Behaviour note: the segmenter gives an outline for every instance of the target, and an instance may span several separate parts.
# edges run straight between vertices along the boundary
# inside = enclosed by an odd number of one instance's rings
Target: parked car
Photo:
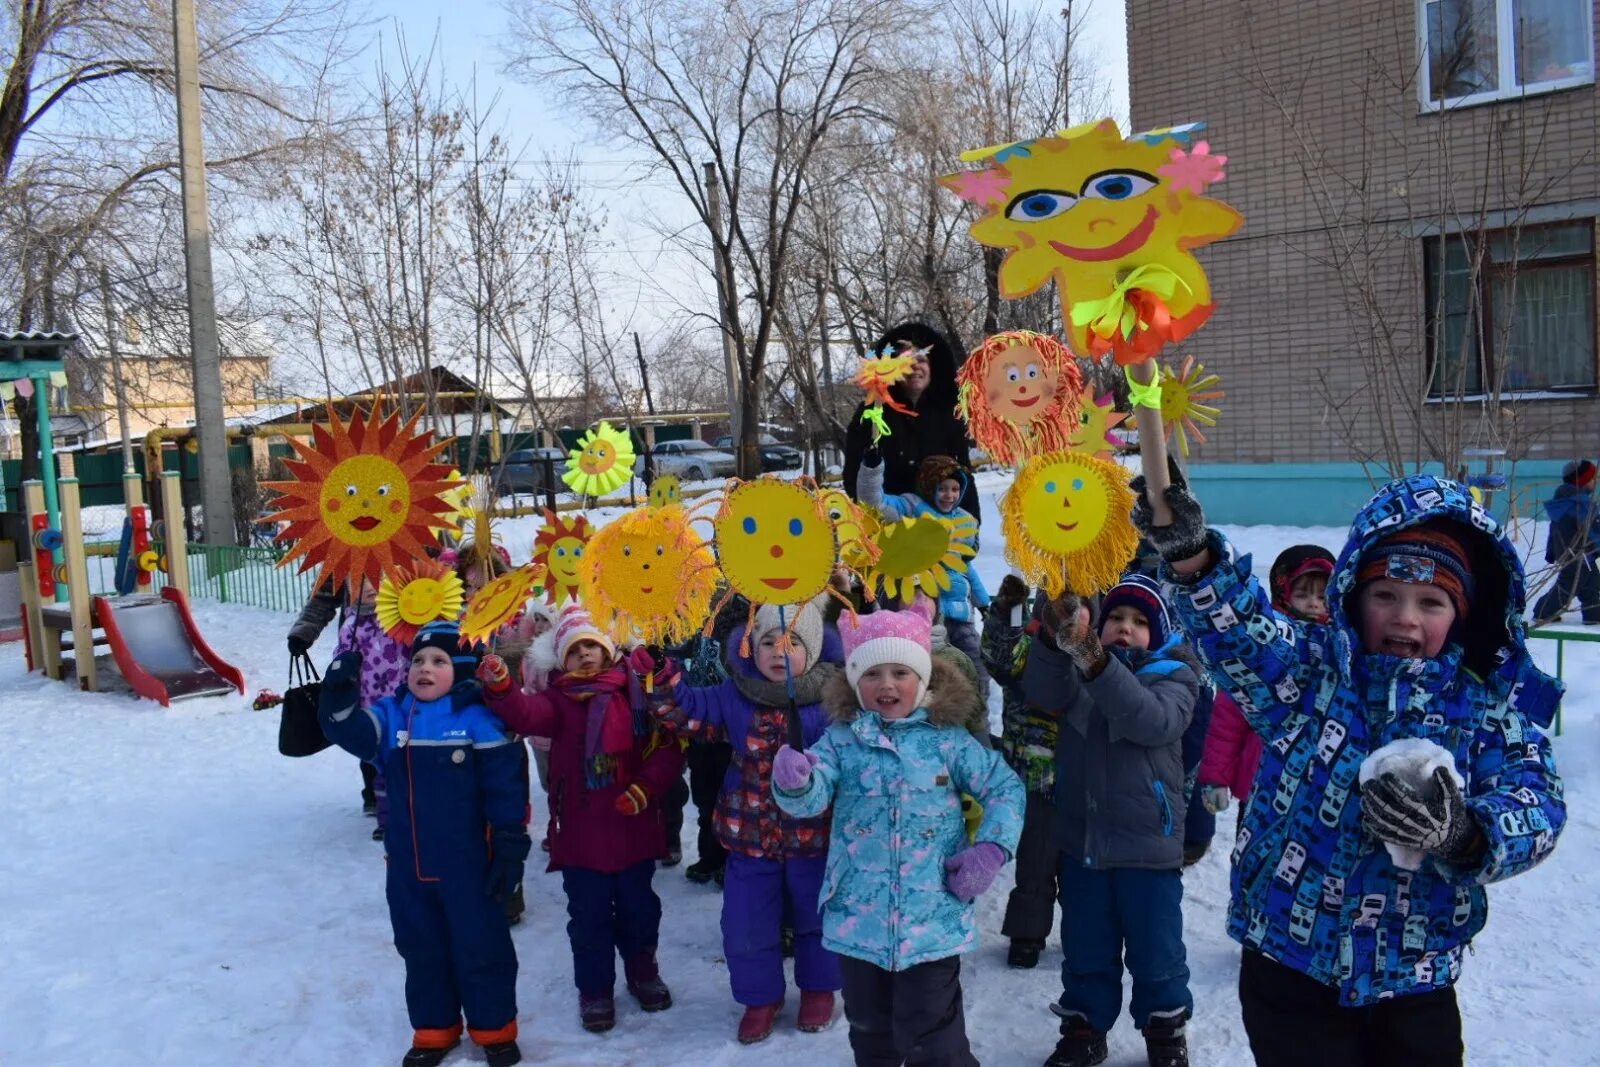
[[[761,434],[757,442],[761,452],[761,468],[763,472],[798,470],[803,467],[804,461],[802,453],[796,449],[780,442],[770,434]],[[724,450],[736,455],[734,440],[731,435],[724,435],[713,442],[713,447]]]
[[[716,449],[703,441],[691,439],[674,441],[657,442],[648,454],[654,474],[672,474],[685,481],[703,480],[709,478],[734,476],[736,469],[736,458],[730,453]],[[636,459],[635,472],[643,474],[645,456]]]
[[[516,493],[543,493],[547,487],[547,478],[552,479],[554,488],[560,490],[566,488],[560,479],[566,469],[567,451],[557,448],[544,447],[514,450],[506,454],[503,466],[496,465],[496,495]]]

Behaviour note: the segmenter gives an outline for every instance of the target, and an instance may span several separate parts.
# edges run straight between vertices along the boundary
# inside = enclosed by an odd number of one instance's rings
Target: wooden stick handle
[[[1169,485],[1167,454],[1164,429],[1159,409],[1135,405],[1135,423],[1139,436],[1141,464],[1156,526],[1170,525],[1174,520],[1165,498],[1165,492]],[[1151,385],[1157,378],[1157,367],[1152,359],[1128,368],[1130,379],[1141,385]]]

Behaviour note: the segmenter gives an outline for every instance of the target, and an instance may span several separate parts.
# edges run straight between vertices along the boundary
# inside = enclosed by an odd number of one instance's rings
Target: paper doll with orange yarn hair
[[[1066,450],[1080,422],[1079,399],[1083,379],[1068,349],[1053,337],[1021,329],[995,334],[971,353],[958,374],[958,409],[976,443],[1000,463],[1015,465],[1031,454]]]
[[[1201,123],[1123,137],[1115,121],[1107,118],[1042,138],[962,154],[965,162],[986,162],[982,169],[944,176],[939,182],[984,212],[969,230],[978,243],[1006,251],[998,276],[1001,295],[1012,300],[1035,292],[1054,279],[1058,285],[1074,352],[1091,357],[1110,351],[1120,365],[1143,363],[1170,342],[1182,340],[1207,320],[1214,306],[1207,275],[1191,251],[1232,234],[1244,221],[1235,209],[1205,194],[1209,186],[1224,177],[1225,156],[1213,155],[1206,141],[1193,141]]]

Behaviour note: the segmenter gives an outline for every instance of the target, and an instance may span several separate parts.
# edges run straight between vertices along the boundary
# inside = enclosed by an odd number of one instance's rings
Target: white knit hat
[[[823,638],[823,617],[817,603],[813,601],[802,605],[789,605],[781,608],[776,605],[762,605],[757,611],[751,633],[752,645],[757,644],[768,633],[785,629],[787,625],[794,640],[806,649],[808,663],[816,663],[821,653]]]
[[[853,621],[849,615],[841,616],[840,627],[845,654],[847,679],[859,698],[859,682],[862,675],[874,666],[887,663],[905,664],[919,676],[920,682],[915,704],[922,706],[931,676],[930,627],[926,616],[914,611],[878,611]]]
[[[596,626],[587,610],[575,605],[569,605],[562,611],[554,629],[557,664],[564,668],[568,653],[572,645],[581,640],[590,640],[602,646],[606,651],[608,658],[615,658],[616,652],[615,644],[611,637]]]

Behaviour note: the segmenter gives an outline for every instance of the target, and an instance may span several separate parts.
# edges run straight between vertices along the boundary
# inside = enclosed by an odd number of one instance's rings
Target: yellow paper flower
[[[1185,356],[1176,374],[1169,366],[1162,369],[1161,394],[1161,417],[1168,439],[1176,434],[1180,451],[1186,458],[1189,454],[1188,434],[1192,434],[1199,445],[1207,442],[1199,426],[1215,427],[1220,408],[1203,402],[1224,397],[1225,391],[1211,388],[1221,383],[1218,374],[1205,374],[1205,368],[1191,356]]]
[[[410,645],[422,625],[440,619],[454,619],[460,613],[463,601],[464,585],[453,570],[435,561],[424,560],[398,571],[395,577],[385,577],[379,586],[374,609],[376,619],[384,630],[400,644]]]
[[[1083,596],[1114,586],[1137,549],[1138,535],[1128,518],[1135,502],[1124,469],[1112,462],[1069,452],[1055,452],[1031,458],[1022,465],[1011,488],[1001,499],[1006,560],[1018,568],[1027,581],[1043,588],[1049,597],[1058,595],[1068,586]]]
[[[629,434],[612,426],[603,419],[597,427],[587,432],[578,442],[578,447],[569,452],[567,469],[562,476],[564,482],[576,493],[592,496],[602,496],[615,490],[627,481],[631,474],[635,455]]]

